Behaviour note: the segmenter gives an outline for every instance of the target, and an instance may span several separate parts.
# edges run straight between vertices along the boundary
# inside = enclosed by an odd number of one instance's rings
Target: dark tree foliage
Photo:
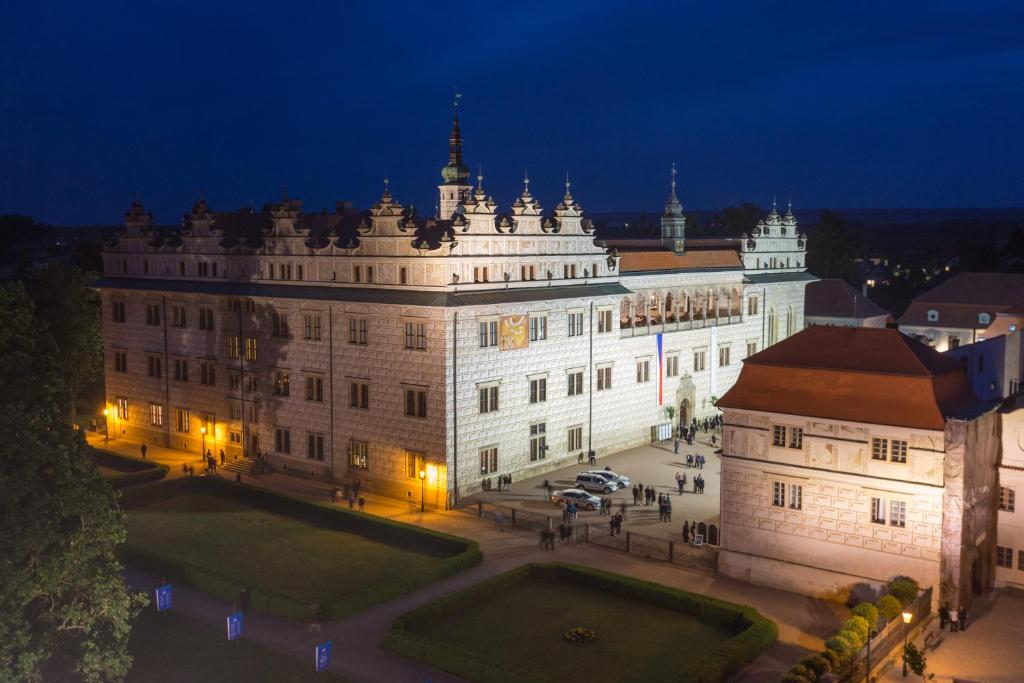
[[[822,278],[844,278],[853,282],[854,259],[863,256],[864,247],[859,237],[851,233],[845,220],[838,211],[825,211],[817,224],[813,225],[807,234],[807,269],[813,274]]]
[[[131,661],[127,648],[132,620],[147,599],[129,594],[114,551],[126,534],[115,491],[101,479],[82,435],[72,429],[67,419],[71,395],[62,377],[58,346],[34,314],[34,307],[22,284],[13,283],[0,290],[0,386],[0,428],[5,445],[0,451],[0,512],[5,526],[0,538],[0,681],[38,680],[41,667],[53,657],[72,662],[83,681],[119,681],[125,676]]]
[[[745,202],[737,207],[727,207],[720,212],[715,214],[703,230],[698,229],[695,235],[721,237],[738,237],[745,233],[749,234],[764,215],[763,210],[756,204],[749,202]]]

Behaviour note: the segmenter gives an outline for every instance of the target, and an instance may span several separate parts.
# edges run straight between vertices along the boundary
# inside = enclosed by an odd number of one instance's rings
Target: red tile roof
[[[727,250],[687,251],[681,254],[665,250],[655,251],[629,251],[621,253],[619,268],[622,273],[712,268],[742,268],[742,262],[737,252],[733,250]]]
[[[805,289],[805,316],[814,316],[852,318],[864,318],[889,315],[887,311],[883,309],[841,279],[824,279],[808,283]]]
[[[1004,273],[960,273],[914,299],[906,311],[897,321],[899,325],[977,329],[985,326],[978,322],[978,314],[985,312],[993,316],[997,313],[1020,303],[1024,297],[1024,274]],[[939,321],[929,322],[927,316],[928,310],[936,310],[939,314]]]
[[[719,407],[740,409],[922,429],[943,430],[948,417],[973,413],[980,403],[970,390],[960,363],[892,329],[813,326],[745,360],[738,382],[719,400]]]

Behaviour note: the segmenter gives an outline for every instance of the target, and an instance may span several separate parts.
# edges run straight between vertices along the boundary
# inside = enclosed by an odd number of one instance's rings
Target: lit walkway
[[[485,557],[482,563],[470,570],[376,606],[348,618],[322,624],[320,633],[311,633],[307,624],[265,615],[248,616],[246,638],[309,662],[314,643],[329,639],[334,641],[335,671],[356,681],[423,681],[429,677],[435,682],[454,680],[381,650],[380,644],[394,619],[404,612],[456,590],[528,562],[567,561],[608,570],[752,606],[779,624],[780,640],[734,679],[740,681],[777,681],[780,673],[801,655],[821,647],[822,639],[833,633],[841,623],[840,608],[820,600],[696,572],[662,562],[651,561],[592,545],[559,545],[555,552],[540,551],[537,537],[531,533],[512,529],[498,531],[492,523],[462,511],[418,511],[401,502],[367,493],[366,513],[447,532],[477,541]],[[243,483],[317,501],[329,500],[334,487],[326,483],[278,474],[245,477]],[[179,585],[177,609],[186,615],[222,628],[231,604]],[[107,450],[138,458],[138,443],[112,439]],[[157,578],[131,570],[128,577],[137,588],[151,590]],[[198,454],[176,455],[175,451],[150,448],[147,458],[163,462],[164,456],[198,460]]]

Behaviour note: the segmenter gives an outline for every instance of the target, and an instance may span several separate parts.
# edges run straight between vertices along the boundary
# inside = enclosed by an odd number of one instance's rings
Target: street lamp
[[[903,659],[902,676],[907,677],[907,660],[906,653],[909,631],[909,626],[914,616],[912,612],[908,610],[902,611],[902,617],[904,624],[904,648]]]
[[[426,474],[425,470],[421,469],[418,474],[421,481],[421,513],[425,512],[425,484]]]
[[[108,419],[109,409],[105,407],[102,411],[104,418],[105,443],[109,443],[109,428]]]
[[[201,455],[205,460],[206,454],[205,441],[205,437],[207,432],[207,428],[204,424],[200,429],[201,434],[202,438],[202,446]]]
[[[870,683],[871,659],[871,640],[878,635],[878,631],[870,628],[867,641],[866,668],[866,677],[865,679],[866,683]]]

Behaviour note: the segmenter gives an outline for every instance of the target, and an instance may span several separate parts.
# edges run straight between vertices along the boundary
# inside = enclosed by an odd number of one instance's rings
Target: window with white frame
[[[583,448],[583,429],[582,425],[577,425],[569,428],[567,432],[567,449],[570,453],[578,451]]]
[[[253,362],[257,360],[257,340],[253,337],[247,337],[245,341],[245,360],[248,361]]]
[[[498,449],[495,445],[491,447],[483,448],[479,450],[480,458],[480,475],[486,475],[497,472],[497,467]]]
[[[636,362],[636,379],[637,383],[645,383],[650,381],[650,359],[638,359]]]
[[[584,324],[583,326],[584,314],[580,311],[568,312],[568,336],[582,336],[584,333]]]
[[[478,387],[479,399],[479,412],[483,414],[497,411],[499,408],[499,386],[496,382],[491,384],[481,385]]]
[[[906,526],[906,514],[907,504],[905,501],[897,500],[890,501],[889,514],[890,512],[889,523],[892,526],[903,528]]]
[[[757,341],[750,340],[746,344],[746,356],[749,357],[755,355],[758,351],[758,345]]]
[[[368,381],[362,380],[354,380],[350,382],[350,408],[361,409],[369,409],[369,385]]]
[[[718,347],[719,355],[718,363],[719,367],[724,367],[730,365],[730,347],[727,345],[723,345]]]
[[[883,461],[887,460],[897,463],[907,463],[907,458],[908,442],[904,440],[893,439],[874,437],[871,441],[871,456],[873,460],[878,460]]]
[[[1013,549],[1008,547],[1000,546],[996,546],[996,566],[1013,569]]]
[[[405,349],[422,351],[426,349],[426,323],[422,322],[405,322]]]
[[[748,299],[748,315],[757,315],[759,312],[759,300],[757,296],[750,296]]]
[[[547,447],[546,444],[546,423],[535,423],[530,426],[529,459],[532,462],[545,459]]]
[[[602,309],[597,311],[598,323],[597,333],[604,333],[613,331],[613,311],[610,309]]]
[[[790,484],[789,489],[789,502],[788,507],[791,509],[798,510],[802,509],[802,485]]]
[[[877,524],[885,524],[886,520],[886,502],[884,498],[872,497],[871,500],[871,522]]]
[[[1004,511],[1011,512],[1015,512],[1015,489],[1008,487],[1000,487],[999,492],[999,502],[998,509]]]
[[[706,367],[706,349],[699,349],[694,351],[693,357],[694,361],[693,366],[694,372],[704,371]]]
[[[803,433],[803,429],[799,427],[789,427],[789,434],[788,447],[792,449],[802,449]]]
[[[610,366],[597,367],[597,390],[600,391],[610,389],[612,386],[612,367]]]
[[[772,430],[773,437],[772,438],[772,445],[778,447],[785,447],[786,443],[786,427],[779,425],[773,425]]]
[[[786,489],[786,485],[784,482],[774,481],[772,487],[772,505],[776,507],[785,507]]]
[[[494,347],[498,346],[498,320],[485,320],[479,322],[479,348]]]
[[[547,315],[530,316],[529,329],[530,341],[539,341],[547,339]]]
[[[182,408],[176,408],[175,413],[175,425],[176,431],[186,433],[190,431],[190,419],[189,410]]]
[[[163,405],[158,403],[150,403],[150,424],[153,426],[163,426]]]
[[[574,370],[567,373],[567,396],[577,396],[583,394],[583,370]]]
[[[544,402],[546,401],[546,377],[534,377],[529,380],[530,389],[529,390],[529,403],[534,404]]]
[[[364,470],[368,470],[368,441],[351,439],[349,446],[349,464],[351,468]]]

